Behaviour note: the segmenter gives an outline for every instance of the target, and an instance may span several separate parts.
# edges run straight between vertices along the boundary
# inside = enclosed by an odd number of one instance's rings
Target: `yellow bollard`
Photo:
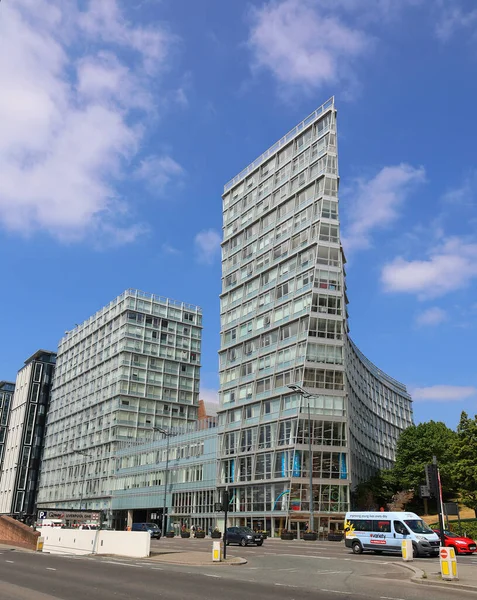
[[[402,555],[403,561],[413,561],[414,559],[413,554],[413,550],[412,541],[409,539],[403,539],[402,542]]]
[[[222,549],[221,542],[219,541],[214,541],[213,543],[213,547],[212,558],[213,562],[221,562],[222,560]]]
[[[441,575],[443,580],[451,580],[458,579],[457,570],[457,563],[454,549],[450,547],[442,547],[441,545],[439,553],[440,557]]]
[[[41,536],[37,538],[37,542],[36,551],[42,552],[43,551],[44,541],[44,537],[41,537]]]

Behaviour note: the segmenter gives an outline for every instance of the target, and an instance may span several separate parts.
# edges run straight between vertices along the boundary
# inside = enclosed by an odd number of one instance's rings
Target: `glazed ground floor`
[[[311,528],[311,519],[309,513],[300,513],[294,512],[289,513],[281,512],[257,514],[227,513],[227,526],[246,526],[257,531],[266,531],[270,537],[278,537],[283,530],[287,530],[293,533],[296,538],[300,539],[305,531]],[[208,533],[215,528],[224,531],[224,512],[208,513],[188,513],[178,514],[174,512],[166,516],[167,520],[166,529],[179,535],[183,527],[188,529],[195,528],[200,528]],[[113,527],[118,530],[123,530],[134,522],[147,522],[156,523],[162,530],[162,509],[153,507],[149,509],[136,509],[113,511],[112,518]],[[334,513],[330,515],[315,513],[314,518],[314,528],[320,539],[327,539],[328,535],[343,532],[344,520],[344,514]]]
[[[305,531],[311,528],[311,521],[309,513],[298,514],[281,514],[280,516],[267,514],[259,515],[238,515],[234,513],[228,515],[228,526],[246,526],[259,531],[266,531],[270,537],[278,537],[283,530],[287,530],[293,533],[296,538],[300,539]],[[328,535],[337,533],[343,531],[344,523],[344,514],[339,514],[333,513],[332,515],[314,514],[314,528],[320,539],[327,539]]]

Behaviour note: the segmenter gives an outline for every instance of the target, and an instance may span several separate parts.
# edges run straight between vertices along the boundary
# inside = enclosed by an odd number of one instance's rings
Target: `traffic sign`
[[[39,511],[39,519],[45,519],[47,515],[47,512],[45,511]]]
[[[440,557],[443,559],[447,559],[448,555],[448,550],[445,548],[441,548],[440,551]]]

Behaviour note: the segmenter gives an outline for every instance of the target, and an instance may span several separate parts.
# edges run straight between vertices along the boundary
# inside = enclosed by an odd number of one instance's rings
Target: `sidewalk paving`
[[[202,551],[174,551],[156,552],[152,550],[150,558],[145,560],[170,564],[177,564],[193,566],[236,566],[246,564],[247,560],[241,557],[228,557],[220,562],[213,562],[212,560],[211,553]]]
[[[431,586],[438,586],[439,588],[460,589],[475,592],[477,592],[477,568],[473,565],[457,564],[457,571],[458,579],[449,581],[442,579],[440,571],[439,564],[432,563],[427,571],[416,566],[410,562],[402,562],[397,564],[409,570],[413,573],[411,580],[414,583]]]

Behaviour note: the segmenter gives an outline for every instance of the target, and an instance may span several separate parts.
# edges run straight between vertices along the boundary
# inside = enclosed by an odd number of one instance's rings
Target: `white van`
[[[402,553],[402,540],[407,539],[412,540],[414,557],[421,556],[438,556],[439,552],[440,540],[437,534],[416,514],[409,512],[347,512],[345,518],[345,546],[351,548],[355,554],[360,554],[365,550],[373,551],[378,554],[384,551]]]

